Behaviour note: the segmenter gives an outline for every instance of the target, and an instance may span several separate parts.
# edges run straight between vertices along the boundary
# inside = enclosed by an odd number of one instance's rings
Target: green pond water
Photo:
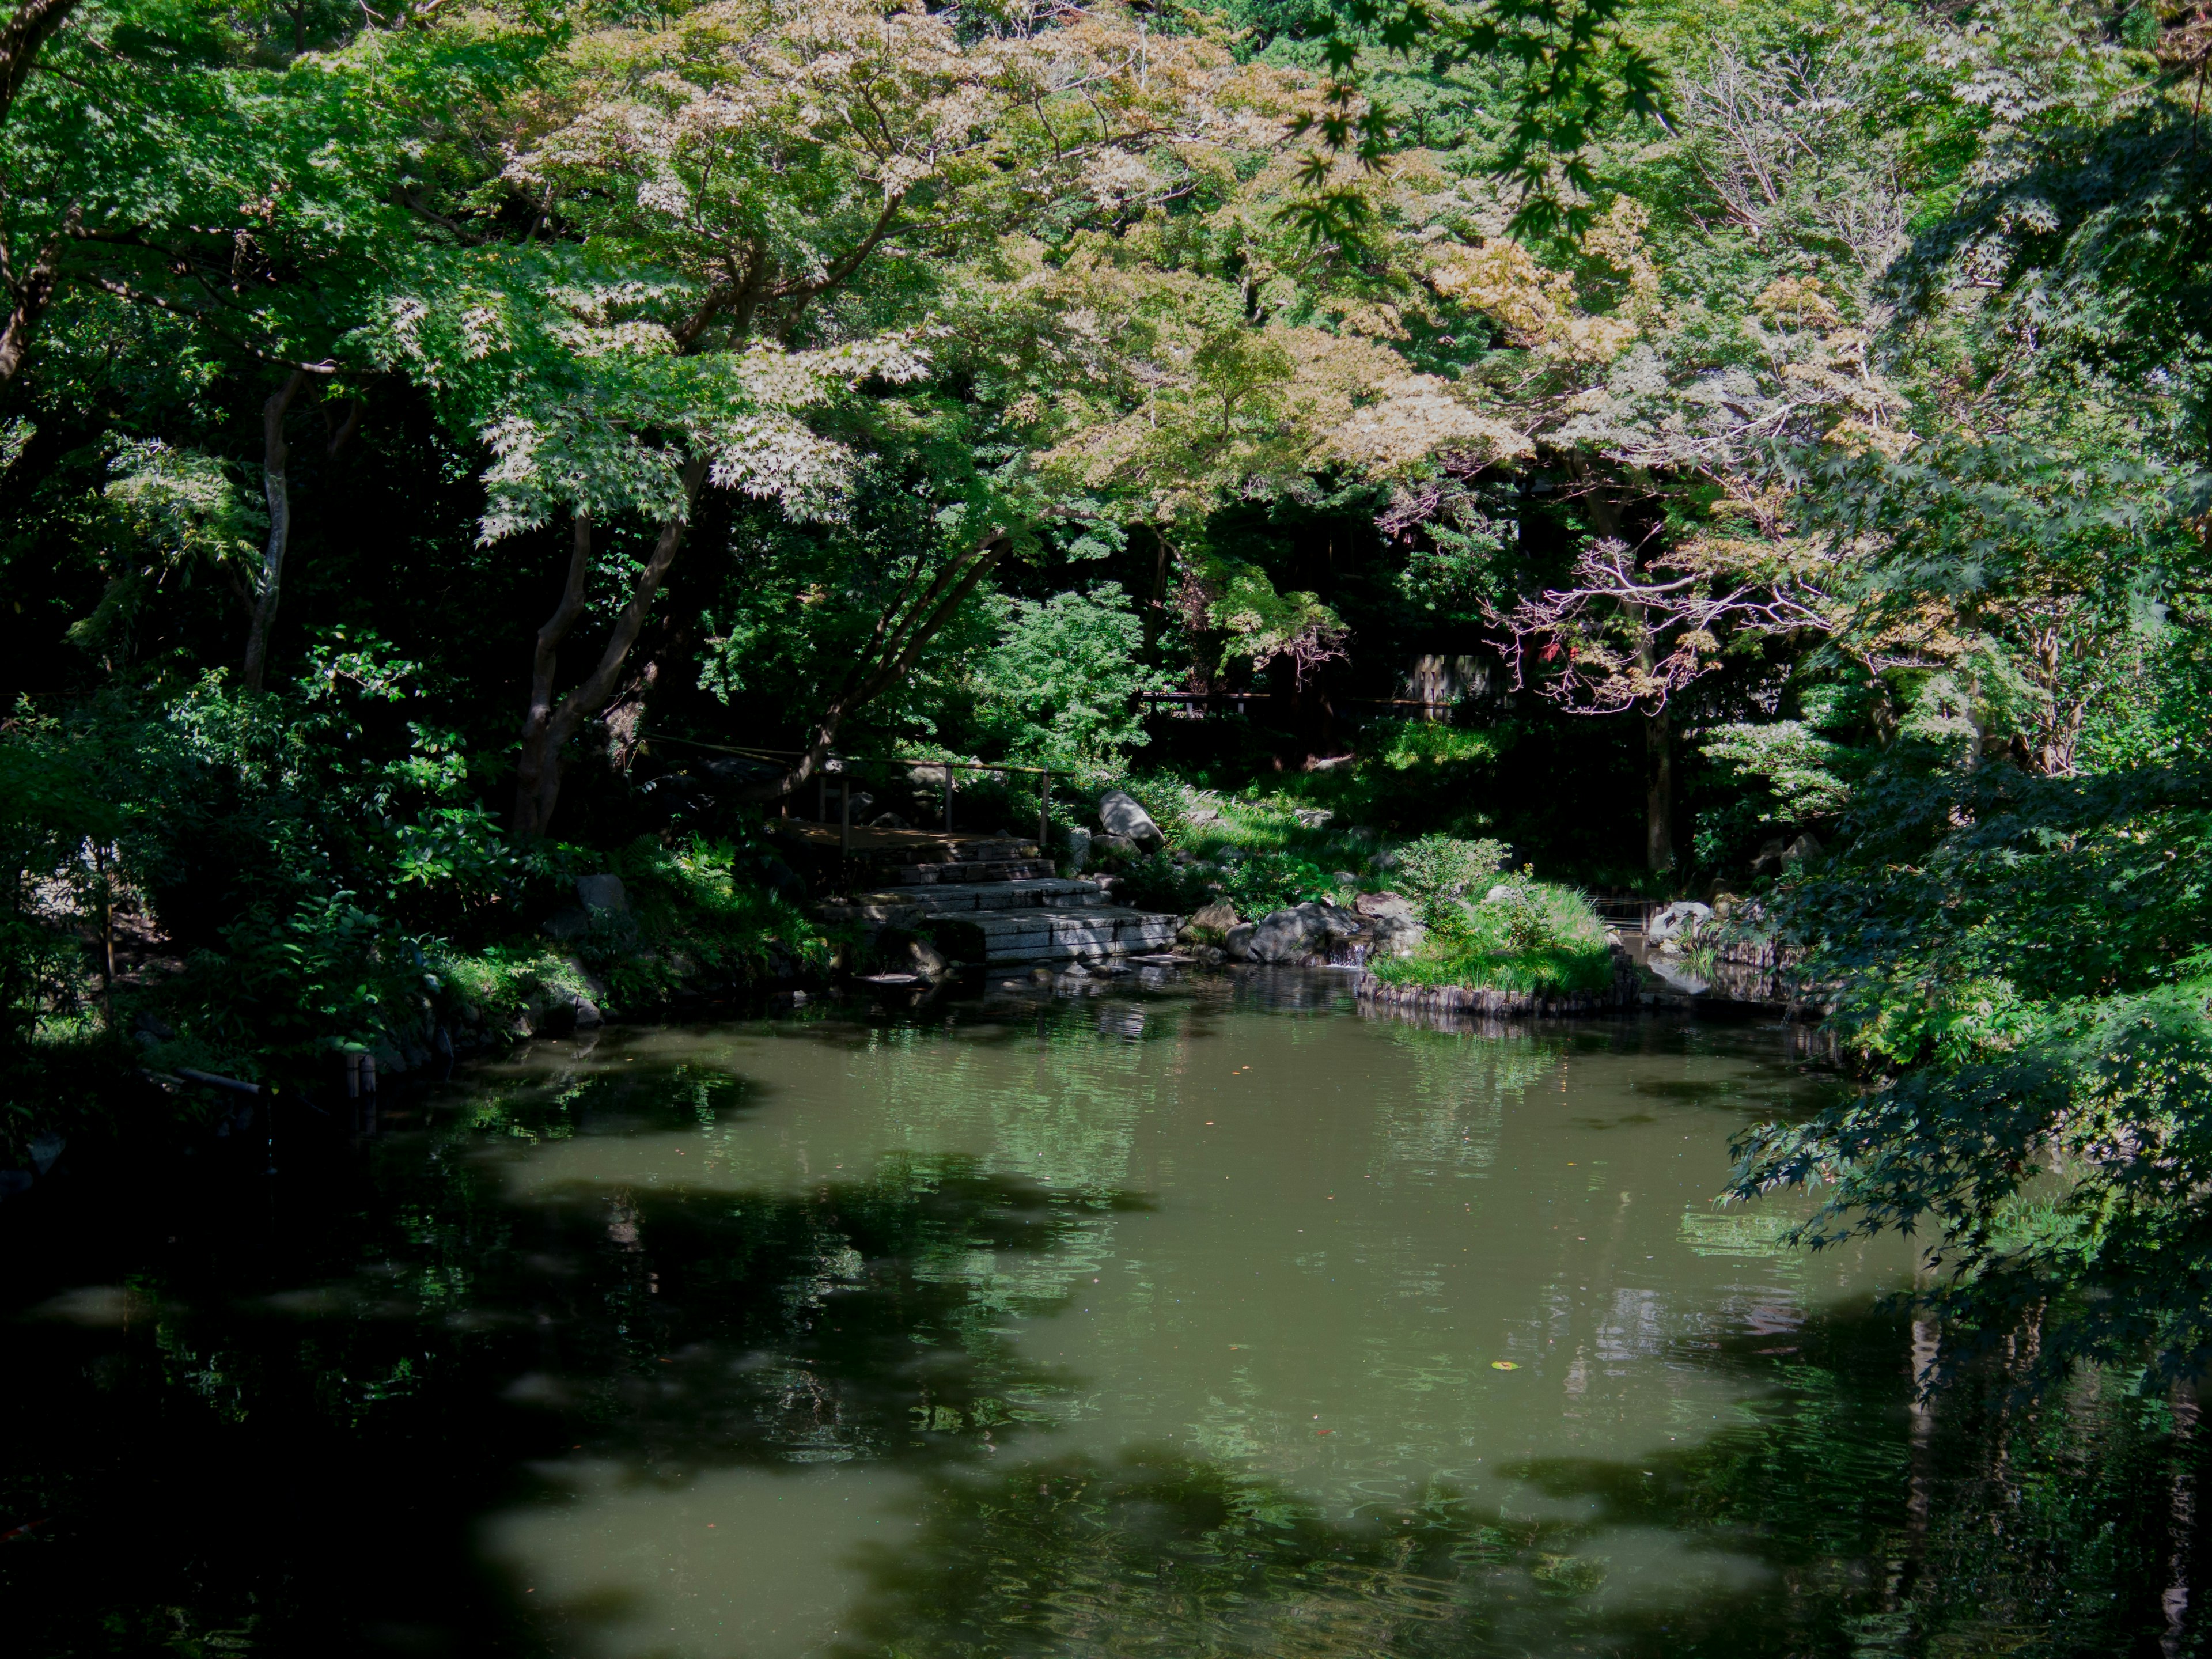
[[[2166,1524],[2173,1425],[2083,1396],[2071,1440],[2007,1446],[1913,1402],[1914,1332],[1874,1302],[1912,1271],[1896,1241],[1805,1255],[1778,1243],[1796,1208],[1716,1209],[1731,1136],[1760,1117],[1809,1110],[1835,1081],[1798,1063],[1788,1030],[1661,1018],[1460,1032],[1358,1015],[1334,975],[1283,975],[1075,995],[1012,991],[912,1012],[618,1030],[533,1046],[414,1100],[366,1145],[287,1158],[282,1176],[175,1165],[17,1229],[5,1409],[22,1433],[1,1515],[39,1522],[0,1549],[0,1610],[45,1653],[158,1650],[667,1656],[1791,1654],[1920,1652],[1937,1622],[2014,1632],[2064,1626],[2075,1505],[2106,1504],[2125,1539]],[[2106,1550],[2097,1629],[2167,1651],[2170,1539]],[[2010,1469],[2013,1534],[1986,1545],[1991,1457]]]

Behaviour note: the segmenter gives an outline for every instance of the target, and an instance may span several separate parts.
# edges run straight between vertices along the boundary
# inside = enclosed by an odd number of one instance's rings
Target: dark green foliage
[[[1783,931],[1808,951],[1798,972],[1834,1004],[1839,1036],[1885,1075],[1866,1093],[1801,1124],[1769,1126],[1746,1140],[1737,1191],[1746,1194],[1778,1184],[1826,1182],[1828,1202],[1807,1231],[1815,1242],[1888,1227],[1914,1233],[1947,1275],[1936,1297],[1963,1355],[2031,1320],[2039,1330],[2038,1380],[2056,1380],[2079,1358],[2127,1365],[2150,1358],[2149,1381],[2195,1374],[2212,1356],[2212,1239],[2196,1195],[2212,1175],[2206,1102],[2212,1099],[2212,963],[2203,942],[2212,920],[2212,789],[2202,771],[2145,771],[2085,781],[2034,779],[1997,766],[1973,773],[1893,777],[1869,788],[1843,823],[1847,842],[1789,886],[1778,908]]]

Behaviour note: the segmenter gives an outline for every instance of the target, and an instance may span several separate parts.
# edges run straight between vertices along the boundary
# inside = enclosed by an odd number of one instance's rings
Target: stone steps
[[[941,945],[980,946],[980,955],[971,948],[957,953],[990,964],[1033,961],[1084,959],[1156,952],[1171,947],[1178,924],[1177,917],[1103,905],[973,912],[964,916],[939,918],[935,931]]]
[[[1052,878],[1053,866],[1041,858],[983,862],[963,860],[942,863],[920,863],[898,866],[890,872],[893,883],[902,885],[1003,883]]]
[[[1096,881],[1027,877],[899,886],[815,907],[824,921],[854,922],[871,933],[888,926],[933,935],[947,956],[982,965],[1097,959],[1159,951],[1172,945],[1180,918],[1107,904],[1103,887]]]

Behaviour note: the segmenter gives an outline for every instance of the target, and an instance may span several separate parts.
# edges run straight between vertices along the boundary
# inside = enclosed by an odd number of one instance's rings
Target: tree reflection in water
[[[2,1217],[21,1308],[0,1389],[13,1446],[0,1486],[0,1529],[36,1522],[0,1550],[9,1645],[21,1653],[589,1652],[629,1611],[611,1595],[538,1617],[532,1589],[482,1565],[482,1517],[562,1500],[562,1468],[586,1461],[649,1487],[724,1470],[825,1462],[898,1468],[915,1477],[914,1533],[866,1554],[842,1656],[976,1656],[1771,1655],[2188,1652],[2201,1547],[2192,1510],[2202,1450],[2168,1404],[2131,1398],[2125,1378],[2091,1377],[2034,1411],[1998,1403],[1971,1377],[1925,1408],[1912,1404],[1913,1333],[1887,1315],[1837,1314],[1673,1353],[1672,1363],[1768,1388],[1735,1427],[1633,1461],[1547,1461],[1508,1469],[1533,1501],[1484,1506],[1443,1485],[1338,1512],[1237,1461],[1163,1449],[1105,1456],[1055,1450],[1054,1423],[1090,1380],[1023,1356],[1008,1328],[1064,1309],[1070,1279],[1117,1218],[1150,1201],[1073,1172],[1107,1168],[1106,1140],[1047,1139],[1024,1154],[1054,1179],[1015,1179],[963,1157],[908,1155],[791,1190],[575,1188],[517,1199],[486,1148],[508,1142],[741,1121],[758,1093],[726,1074],[678,1069],[644,1076],[585,1073],[479,1094],[435,1127],[270,1188],[251,1174],[172,1170]],[[1479,1098],[1444,1046],[1417,1054],[1419,1087],[1377,1116],[1378,1143],[1439,1169],[1476,1168],[1503,1101],[1601,1035],[1498,1045]],[[1205,1007],[1102,1022],[1097,1006],[1035,1017],[1023,1038],[1147,1044]],[[1102,1093],[1082,1104],[1088,1128],[1109,1140]],[[1287,985],[1267,992],[1302,1017],[1310,1005]],[[821,1042],[908,1039],[823,1030]]]

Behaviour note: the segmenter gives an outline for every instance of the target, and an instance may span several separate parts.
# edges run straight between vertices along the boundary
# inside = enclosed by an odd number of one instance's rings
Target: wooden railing
[[[840,756],[833,752],[826,757],[817,776],[817,822],[827,825],[830,779],[838,780],[840,852],[850,851],[851,837],[852,766],[862,764],[902,765],[937,768],[942,769],[944,834],[953,831],[953,773],[959,770],[1032,775],[1040,779],[1038,845],[1042,853],[1048,848],[1052,769],[1004,763],[966,763],[929,757]],[[648,739],[772,762],[802,757],[807,751],[722,744],[658,732],[641,733]]]

